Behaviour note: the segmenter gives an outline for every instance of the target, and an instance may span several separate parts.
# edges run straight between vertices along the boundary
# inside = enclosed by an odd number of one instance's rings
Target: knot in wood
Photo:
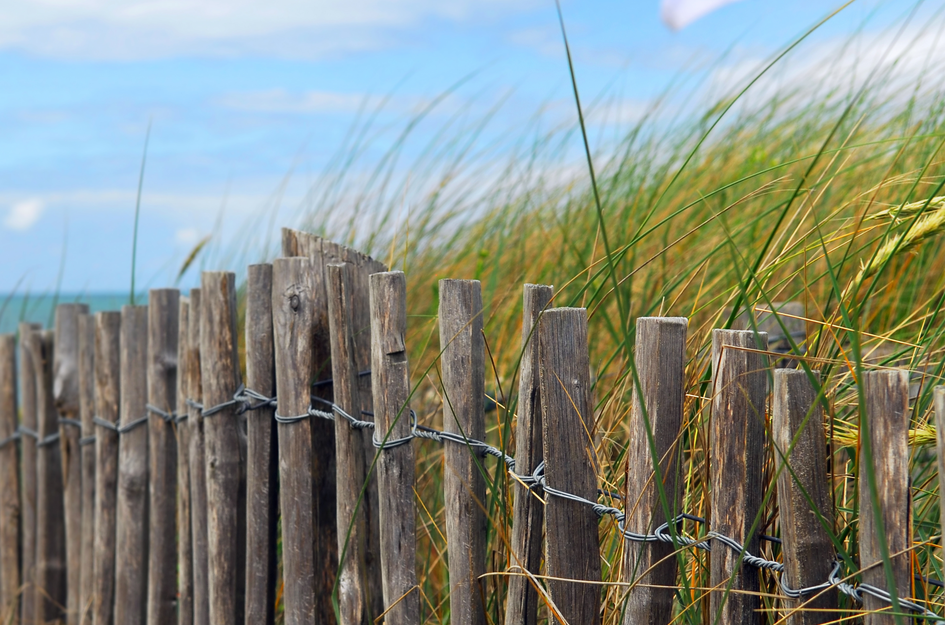
[[[300,299],[297,293],[290,296],[289,302],[290,306],[293,311],[298,311],[300,304]]]

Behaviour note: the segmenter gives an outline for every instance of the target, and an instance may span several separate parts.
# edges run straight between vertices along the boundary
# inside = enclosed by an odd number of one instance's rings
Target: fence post
[[[203,397],[201,367],[201,292],[199,288],[190,290],[190,306],[188,326],[187,398],[193,400],[188,406],[189,459],[191,486],[191,520],[193,559],[193,585],[194,625],[209,625],[209,574],[208,517],[204,420],[201,409],[193,403],[199,403]]]
[[[712,360],[713,372],[712,417],[710,431],[711,530],[734,539],[754,555],[759,554],[759,531],[748,534],[760,510],[763,492],[763,471],[768,359],[764,354],[749,350],[766,350],[768,334],[746,331],[713,329]],[[759,589],[758,570],[744,566],[739,553],[716,543],[711,554],[710,585],[712,589],[710,600],[710,617],[718,620],[719,625],[740,625],[761,622],[760,603],[757,593]],[[731,591],[725,592],[730,583]]]
[[[635,362],[639,384],[634,384],[633,399],[628,428],[631,433],[627,454],[625,529],[641,533],[650,533],[663,523],[672,520],[680,510],[682,483],[677,481],[680,458],[679,442],[682,425],[685,390],[686,340],[688,322],[686,318],[641,317],[636,320]],[[623,621],[625,625],[644,624],[662,625],[671,621],[676,582],[677,562],[672,544],[663,542],[647,543],[624,542],[624,581],[638,583],[630,592]],[[668,515],[657,488],[654,456],[659,459],[659,473],[669,510]]]
[[[416,570],[416,527],[414,494],[415,470],[413,445],[408,443],[381,450],[377,462],[379,500],[380,540],[384,603],[388,611],[384,622],[392,625],[411,625],[419,622],[419,599]],[[406,282],[402,271],[374,273],[369,277],[372,350],[372,385],[375,410],[375,436],[378,441],[394,441],[410,437],[412,415],[408,402],[410,387],[408,361],[405,344],[406,326]]]
[[[118,437],[119,445],[116,528],[116,572],[114,622],[118,625],[143,625],[146,620],[148,572],[148,511],[149,453],[147,419],[148,307],[125,305],[121,311],[120,367],[121,372],[119,424],[122,429]]]
[[[189,407],[187,403],[188,395],[188,360],[190,348],[189,340],[190,302],[187,297],[179,297],[177,352],[176,407],[177,420],[175,429],[177,452],[177,555],[177,586],[178,600],[177,621],[178,625],[193,625],[193,550],[191,520],[191,481],[189,459]]]
[[[25,624],[35,622],[36,509],[37,483],[37,439],[24,433],[21,437],[20,457],[21,477],[21,505],[22,555],[21,570],[23,591],[20,600],[20,621]],[[39,331],[40,325],[21,321],[19,328],[21,423],[24,432],[36,432],[38,427],[37,394],[37,371],[32,355],[32,334]]]
[[[538,325],[541,398],[546,485],[597,502],[596,458],[592,438],[595,426],[589,364],[587,310],[580,308],[558,308],[544,311]],[[551,599],[560,611],[552,621],[588,624],[600,624],[600,587],[593,584],[574,583],[563,579],[599,582],[601,577],[598,518],[589,506],[546,493],[546,574],[555,578],[548,581]]]
[[[439,280],[439,322],[443,391],[444,431],[469,439],[481,441],[485,439],[484,404],[485,382],[485,364],[481,288],[478,280]],[[463,624],[482,624],[486,622],[482,588],[478,579],[485,573],[486,540],[485,487],[479,450],[456,444],[447,444],[444,449],[444,495],[449,571],[451,621]]]
[[[367,501],[361,498],[365,480],[364,447],[362,441],[362,431],[352,428],[348,421],[336,416],[335,433],[337,468],[337,518],[338,552],[341,559],[338,589],[339,621],[341,625],[357,625],[370,622],[367,601],[367,571],[365,565],[367,531],[365,510]],[[361,405],[352,321],[353,317],[351,275],[354,271],[346,264],[332,264],[328,266],[328,297],[331,343],[331,357],[334,401],[343,410],[360,420]]]
[[[55,319],[54,388],[54,398],[58,417],[59,444],[61,453],[64,506],[66,589],[66,624],[74,625],[78,624],[81,578],[81,525],[82,509],[81,474],[82,470],[79,443],[81,431],[78,371],[79,347],[78,316],[89,312],[86,304],[60,304],[56,309]]]
[[[118,462],[119,450],[119,435],[112,429],[98,425],[95,429],[96,478],[94,570],[92,621],[96,625],[109,625],[113,623],[115,588]],[[118,312],[101,312],[95,314],[95,351],[94,355],[95,375],[95,414],[101,422],[117,424],[119,420],[121,389],[121,333],[122,315]]]
[[[774,389],[772,400],[772,425],[775,448],[774,459],[779,471],[777,482],[778,503],[786,580],[791,588],[811,587],[826,580],[832,568],[834,551],[827,532],[815,513],[819,513],[829,528],[833,526],[832,501],[827,487],[826,444],[822,409],[814,386],[805,370],[780,368],[773,371]],[[788,609],[802,608],[786,617],[788,625],[813,625],[832,622],[836,616],[829,611],[837,606],[837,592],[830,590],[816,596],[784,601]],[[820,376],[818,372],[811,372],[819,386]],[[793,450],[788,454],[791,443],[796,440]]]
[[[79,598],[79,622],[83,625],[91,624],[91,609],[94,579],[95,495],[95,427],[93,420],[95,413],[95,375],[94,364],[95,330],[94,318],[88,314],[80,314],[78,320],[79,344],[79,364],[78,369],[81,424],[80,452],[81,456],[81,569],[80,573],[81,583]]]
[[[523,297],[522,351],[519,380],[519,394],[517,410],[515,469],[518,474],[531,474],[543,460],[542,425],[539,372],[539,343],[536,325],[541,314],[550,305],[553,294],[553,286],[525,284]],[[510,483],[513,491],[513,515],[511,543],[511,565],[537,575],[540,567],[544,515],[544,506],[535,493],[515,483]],[[525,575],[514,575],[509,578],[506,611],[507,623],[536,624],[538,611],[538,595],[530,580]]]
[[[148,409],[149,473],[149,515],[147,621],[149,625],[170,624],[176,614],[177,603],[176,536],[176,494],[177,450],[172,421],[177,405],[176,397],[178,366],[177,356],[178,344],[180,295],[178,289],[152,289],[149,293],[148,324],[148,365],[147,370],[148,404],[171,418]]]
[[[273,625],[275,612],[276,552],[278,501],[278,443],[273,419],[274,409],[268,405],[248,412],[247,423],[247,484],[246,609],[246,622],[263,625]],[[276,393],[272,313],[272,280],[273,272],[271,264],[256,264],[248,267],[245,326],[247,385],[251,389],[267,397],[273,397]]]
[[[19,552],[19,480],[15,433],[17,429],[17,406],[16,337],[12,334],[1,334],[0,339],[0,617],[4,623],[13,622],[17,606],[17,599],[20,589]]]
[[[33,363],[36,370],[38,431],[37,454],[37,474],[36,561],[35,582],[37,590],[35,596],[35,618],[42,622],[61,618],[66,601],[66,558],[61,451],[57,440],[58,428],[58,417],[54,403],[53,382],[54,333],[51,329],[32,334]]]
[[[240,431],[237,408],[231,404],[208,415],[215,407],[231,402],[240,382],[239,362],[237,352],[235,275],[229,272],[203,272],[201,286],[200,334],[201,338],[201,375],[203,387],[204,424],[208,518],[209,574],[209,619],[215,625],[231,625],[242,621],[244,607],[245,561],[240,557],[245,547],[245,509],[240,510],[242,465]]]
[[[862,391],[865,395],[866,414],[861,418],[861,430],[859,473],[859,496],[860,508],[859,531],[860,563],[863,582],[874,585],[892,592],[886,579],[879,537],[881,531],[885,533],[897,596],[904,599],[912,596],[912,573],[911,569],[912,523],[910,491],[908,433],[910,419],[909,406],[909,372],[904,370],[883,370],[865,372]],[[889,613],[889,604],[864,594],[864,610],[886,609],[886,613],[867,613],[864,618],[865,625],[894,625],[898,619]],[[879,514],[882,525],[877,524],[868,482],[868,468],[871,463],[874,472],[876,491],[879,495]],[[869,443],[872,450],[872,463],[868,462],[863,449],[865,441]]]
[[[315,622],[315,596],[313,496],[312,475],[308,469],[312,464],[311,418],[303,418],[293,423],[278,423],[281,515],[282,520],[285,625],[301,625]],[[314,263],[307,257],[277,258],[273,264],[272,306],[275,347],[276,388],[278,396],[278,414],[287,417],[306,415],[310,404],[310,383],[313,373],[312,327],[314,314]]]

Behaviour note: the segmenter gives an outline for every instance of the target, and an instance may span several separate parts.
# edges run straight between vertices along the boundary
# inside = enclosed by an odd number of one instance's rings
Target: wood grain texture
[[[94,362],[95,340],[95,318],[87,314],[81,314],[78,321],[79,343],[79,391],[82,438],[93,442],[80,446],[81,462],[81,543],[79,611],[79,622],[83,625],[91,624],[94,575],[95,506],[96,459],[94,439],[96,427],[93,422],[95,414],[95,371]]]
[[[116,543],[119,434],[107,428],[98,425],[95,429],[96,478],[94,572],[92,612],[92,622],[96,625],[109,625],[113,624],[116,568]],[[121,391],[121,312],[101,312],[94,315],[95,335],[95,415],[104,421],[115,423],[119,420]]]
[[[337,468],[337,522],[338,550],[341,559],[338,589],[339,623],[343,625],[360,625],[369,623],[368,608],[368,583],[365,556],[368,538],[364,503],[361,498],[365,480],[365,464],[362,432],[351,427],[346,419],[335,417],[335,433]],[[360,418],[361,403],[354,337],[351,278],[358,269],[347,264],[329,264],[328,269],[328,291],[333,389],[335,403],[352,416]]]
[[[274,409],[268,407],[249,411],[247,418],[247,465],[246,602],[246,623],[273,625],[275,612],[275,586],[277,575],[276,551],[278,506],[278,445],[273,417]],[[245,324],[247,386],[267,397],[275,397],[275,374],[272,311],[272,264],[257,264],[248,267]]]
[[[189,458],[189,436],[190,428],[187,384],[189,379],[188,369],[190,344],[189,340],[190,300],[186,297],[181,297],[179,303],[177,353],[178,370],[177,375],[177,403],[176,412],[179,417],[188,417],[179,421],[176,427],[177,463],[177,585],[178,601],[177,620],[178,625],[193,625],[193,547],[191,523],[191,482]]]
[[[193,556],[194,610],[194,625],[209,625],[209,586],[208,565],[209,557],[208,516],[206,478],[206,462],[204,428],[204,419],[199,408],[188,405],[189,459],[191,486],[191,521]],[[201,307],[201,289],[191,289],[188,328],[187,397],[197,402],[202,400],[200,311]]]
[[[767,334],[733,330],[714,330],[712,353],[713,379],[713,404],[710,431],[710,479],[714,487],[711,494],[711,529],[742,543],[751,554],[759,554],[759,532],[749,532],[760,510],[763,493],[763,470],[768,359],[765,355],[743,349],[764,350],[767,346]],[[758,570],[742,565],[739,554],[730,549],[712,546],[710,584],[715,589],[710,596],[710,614],[722,625],[737,625],[759,623],[761,618],[759,597],[755,594],[759,591]],[[732,577],[731,592],[724,592]]]
[[[595,426],[589,364],[587,311],[580,308],[556,308],[543,313],[538,323],[541,400],[546,483],[549,487],[566,491],[593,501],[597,499],[597,464],[592,438]],[[600,582],[601,576],[597,516],[588,506],[548,495],[546,499],[546,575],[563,579],[548,581],[549,595],[560,611],[560,616],[569,623],[600,624],[600,590],[598,586],[564,581],[570,579]]]
[[[32,358],[36,373],[38,433],[40,441],[47,440],[48,444],[37,443],[37,501],[36,520],[35,619],[44,622],[64,617],[63,609],[66,604],[66,555],[61,452],[59,444],[52,437],[58,433],[58,417],[53,394],[54,331],[50,330],[33,333],[31,338]]]
[[[20,600],[20,616],[22,624],[35,622],[35,583],[36,535],[36,503],[37,485],[36,480],[37,452],[36,439],[24,435],[20,442],[21,496],[21,529],[22,533],[21,556],[21,571],[23,588]],[[21,426],[35,432],[37,428],[37,378],[32,356],[32,333],[40,330],[40,325],[21,321],[18,328],[19,339],[21,418]]]
[[[635,382],[628,430],[632,433],[627,452],[626,491],[626,529],[640,533],[652,533],[655,529],[681,512],[682,480],[679,474],[681,460],[679,442],[683,419],[685,387],[686,343],[688,320],[684,318],[640,317],[636,322],[635,366],[639,386]],[[660,542],[649,544],[624,541],[624,582],[637,582],[637,586],[630,590],[623,620],[624,625],[642,624],[663,625],[672,621],[674,590],[678,562],[672,544]],[[667,510],[657,488],[658,479],[662,484]],[[655,469],[654,456],[659,459],[659,474]]]
[[[81,546],[82,492],[81,481],[82,469],[80,445],[81,428],[74,425],[80,418],[79,377],[79,336],[78,315],[88,313],[88,306],[84,304],[61,304],[56,307],[55,324],[54,397],[57,411],[60,417],[69,421],[59,421],[61,459],[64,502],[66,551],[66,625],[76,625],[79,621],[81,581]]]
[[[443,387],[444,430],[472,440],[485,440],[484,396],[485,392],[485,363],[481,287],[478,280],[439,280],[439,331],[441,354],[440,359]],[[486,540],[485,489],[481,456],[470,448],[456,444],[445,444],[444,449],[444,498],[449,569],[451,622],[459,624],[484,625],[486,621],[480,577],[485,573]]]
[[[858,486],[860,507],[859,528],[860,563],[863,582],[891,591],[886,579],[879,539],[880,532],[885,533],[895,584],[897,597],[912,598],[912,581],[911,552],[907,551],[912,545],[912,514],[909,479],[909,459],[908,434],[910,418],[909,401],[909,372],[905,370],[881,370],[865,372],[862,391],[866,397],[865,433],[861,425],[861,437],[868,435],[872,453],[870,460],[864,452],[861,439],[859,452],[860,457]],[[890,614],[872,613],[864,616],[864,625],[893,625],[898,620]],[[874,471],[879,507],[878,516],[870,496],[867,468],[871,462]],[[888,609],[890,604],[865,595],[863,607],[868,610]]]
[[[240,508],[243,467],[245,461],[236,406],[230,406],[204,419],[207,503],[209,618],[214,625],[232,625],[243,622],[245,579],[245,508]],[[230,401],[240,384],[240,377],[236,323],[236,290],[234,274],[229,272],[202,272],[200,318],[202,401],[205,410]],[[245,501],[245,489],[241,495]]]
[[[17,406],[16,336],[12,334],[1,334],[0,339],[0,439],[9,441],[0,448],[0,617],[4,623],[12,622],[18,610],[18,599],[20,590],[19,533],[20,502],[19,495],[19,476],[16,444],[12,438],[18,426]]]
[[[539,345],[536,325],[542,312],[550,306],[554,292],[552,286],[525,284],[523,297],[522,350],[517,411],[515,465],[518,474],[531,474],[543,460],[542,423],[539,366]],[[523,569],[533,574],[538,574],[542,555],[542,535],[544,531],[544,504],[531,492],[516,484],[511,486],[513,490],[513,519],[511,543],[511,566]],[[507,622],[536,625],[538,612],[538,593],[528,578],[523,576],[509,577],[506,610]]]
[[[167,421],[160,415],[149,412],[148,433],[149,455],[149,514],[147,620],[148,625],[170,624],[174,619],[177,611],[176,529],[177,447],[173,423]],[[178,342],[180,295],[178,289],[153,289],[149,291],[147,368],[148,404],[173,415],[177,407]]]
[[[382,450],[377,461],[379,497],[380,542],[384,604],[388,611],[384,621],[391,625],[411,625],[419,622],[419,594],[417,588],[416,557],[416,526],[414,494],[415,475],[414,448],[409,444]],[[372,382],[376,429],[374,435],[379,441],[394,440],[409,436],[411,432],[411,418],[408,400],[410,389],[408,362],[405,343],[406,325],[406,285],[404,273],[394,271],[370,275],[370,310],[372,345]]]
[[[304,419],[298,422],[278,425],[280,488],[282,530],[285,625],[305,625],[315,622],[314,530],[312,476],[305,468],[312,466],[311,419]],[[310,404],[310,383],[313,373],[313,327],[315,311],[314,262],[307,258],[294,257],[275,260],[273,264],[272,309],[275,346],[275,364],[279,414],[289,416],[306,414]]]
[[[119,435],[116,530],[116,572],[114,622],[118,625],[143,625],[146,621],[147,604],[149,515],[149,459],[148,428],[145,424]],[[120,367],[122,374],[120,388],[120,423],[129,424],[146,415],[148,356],[148,306],[122,306],[121,316]]]
[[[791,588],[809,587],[822,583],[831,573],[834,550],[823,522],[833,528],[833,507],[827,483],[827,450],[822,409],[814,386],[804,370],[778,369],[773,373],[772,422],[775,464],[780,471],[777,482],[778,503],[786,581]],[[784,601],[788,608],[802,608],[786,616],[786,625],[816,625],[831,622],[837,617],[829,611],[837,607],[837,593],[831,590],[812,598]],[[819,386],[819,372],[812,372]]]

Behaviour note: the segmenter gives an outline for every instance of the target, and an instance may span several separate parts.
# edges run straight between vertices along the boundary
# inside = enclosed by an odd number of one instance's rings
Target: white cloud
[[[42,215],[45,205],[43,201],[37,198],[32,198],[26,200],[14,203],[11,207],[4,221],[4,226],[8,229],[16,231],[25,231],[30,229]]]
[[[191,245],[196,244],[200,237],[199,231],[196,228],[190,227],[178,229],[175,233],[175,239],[177,243],[184,245]]]
[[[281,88],[272,90],[226,94],[215,102],[222,107],[245,111],[269,113],[294,113],[301,114],[335,112],[349,113],[362,107],[373,108],[380,104],[382,98],[362,95],[320,91],[310,91],[298,93],[291,93]]]

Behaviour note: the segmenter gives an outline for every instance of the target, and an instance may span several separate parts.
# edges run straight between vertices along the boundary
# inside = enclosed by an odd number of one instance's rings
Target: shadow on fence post
[[[25,434],[26,431],[36,432],[38,427],[37,396],[37,377],[35,364],[32,357],[32,334],[40,329],[39,325],[21,321],[19,325],[21,427],[24,433],[21,438],[20,459],[22,473],[21,478],[21,509],[22,552],[21,572],[23,589],[20,599],[20,616],[22,624],[35,622],[35,573],[36,551],[37,441],[35,437]]]
[[[766,350],[768,334],[734,330],[714,330],[712,349],[713,386],[710,436],[711,530],[731,537],[754,555],[759,554],[759,531],[748,535],[761,507],[764,486],[762,482],[765,438],[765,415],[767,392],[767,356],[752,350]],[[738,552],[715,542],[711,554],[711,575],[710,618],[721,625],[745,625],[761,622],[758,569],[745,566]]]
[[[540,363],[540,377],[546,483],[548,487],[569,492],[592,501],[597,501],[596,457],[592,438],[595,427],[589,365],[587,311],[581,308],[556,308],[544,312],[538,324]],[[569,579],[601,582],[598,517],[589,506],[546,493],[546,575],[557,578],[548,581],[551,599],[560,611],[560,617],[570,623],[591,625],[600,623],[600,585],[565,582]]]
[[[79,622],[83,625],[89,625],[92,621],[91,607],[94,591],[95,483],[96,466],[95,449],[95,426],[93,420],[95,413],[95,367],[94,360],[95,338],[95,318],[87,314],[81,314],[78,319],[79,345],[79,358],[78,369],[81,424],[81,437],[79,443],[81,458],[81,546],[80,574],[81,582],[79,597]]]
[[[636,320],[635,362],[640,386],[634,385],[633,399],[628,428],[631,433],[627,454],[627,490],[625,499],[626,529],[640,533],[651,533],[659,526],[679,513],[682,483],[677,481],[680,458],[679,437],[682,425],[685,390],[686,339],[688,322],[686,318],[641,317]],[[676,580],[677,562],[672,544],[663,542],[646,543],[624,542],[624,581],[639,583],[630,590],[623,623],[627,625],[642,624],[662,625],[671,622]],[[658,459],[664,492],[670,508],[668,519],[655,482],[654,454]],[[652,442],[647,434],[648,429],[652,436]]]
[[[1,334],[0,339],[0,442],[0,508],[0,616],[4,623],[14,622],[18,604],[17,599],[20,589],[19,552],[19,478],[15,433],[17,428],[16,361],[16,337],[12,334]]]
[[[198,287],[190,291],[190,307],[188,323],[187,397],[193,401],[188,406],[187,426],[189,439],[189,458],[191,489],[191,528],[193,555],[193,602],[194,608],[193,625],[209,625],[209,574],[208,517],[204,420],[199,404],[203,397],[203,389],[201,373],[201,333],[200,329],[201,307],[201,292]]]
[[[879,536],[880,530],[885,533],[897,596],[904,599],[912,596],[912,574],[911,569],[912,523],[910,490],[908,432],[910,419],[909,404],[909,372],[904,370],[866,371],[861,389],[865,396],[866,414],[862,416],[861,424],[865,422],[868,433],[882,526],[878,526],[870,495],[867,474],[867,460],[863,455],[863,444],[861,440],[858,484],[860,509],[859,526],[860,563],[863,582],[891,591],[885,574]],[[887,613],[871,613],[864,616],[864,625],[891,625],[911,619],[889,615],[889,604],[865,594],[863,606],[866,610],[886,609]],[[861,436],[867,433],[861,425]]]
[[[190,301],[186,296],[179,299],[177,353],[177,369],[176,412],[177,416],[175,429],[177,452],[177,487],[178,491],[177,508],[177,586],[178,600],[177,621],[178,625],[193,625],[193,547],[191,521],[192,508],[190,467],[189,460],[189,439],[190,427],[188,399],[189,359],[190,345],[189,341]]]
[[[539,342],[536,324],[540,315],[550,304],[553,294],[553,286],[525,284],[523,296],[522,352],[520,368],[519,393],[517,409],[515,469],[518,474],[531,474],[543,460],[542,421],[539,370]],[[534,492],[516,483],[510,483],[513,493],[513,517],[511,544],[511,566],[520,568],[532,574],[538,574],[541,560],[544,513],[544,505]],[[506,622],[536,625],[538,612],[538,594],[530,579],[522,574],[509,577],[506,610]]]
[[[827,579],[832,569],[834,550],[827,532],[811,507],[811,501],[829,528],[833,526],[832,501],[827,487],[826,444],[822,408],[817,399],[817,392],[805,370],[780,368],[773,373],[772,422],[775,464],[779,471],[777,486],[785,580],[794,589],[817,585]],[[802,608],[786,617],[787,625],[814,625],[833,622],[836,616],[831,610],[837,609],[837,594],[835,590],[827,590],[814,597],[784,600],[787,609]],[[819,373],[812,372],[819,385]],[[788,456],[790,446],[796,438],[796,443]]]

